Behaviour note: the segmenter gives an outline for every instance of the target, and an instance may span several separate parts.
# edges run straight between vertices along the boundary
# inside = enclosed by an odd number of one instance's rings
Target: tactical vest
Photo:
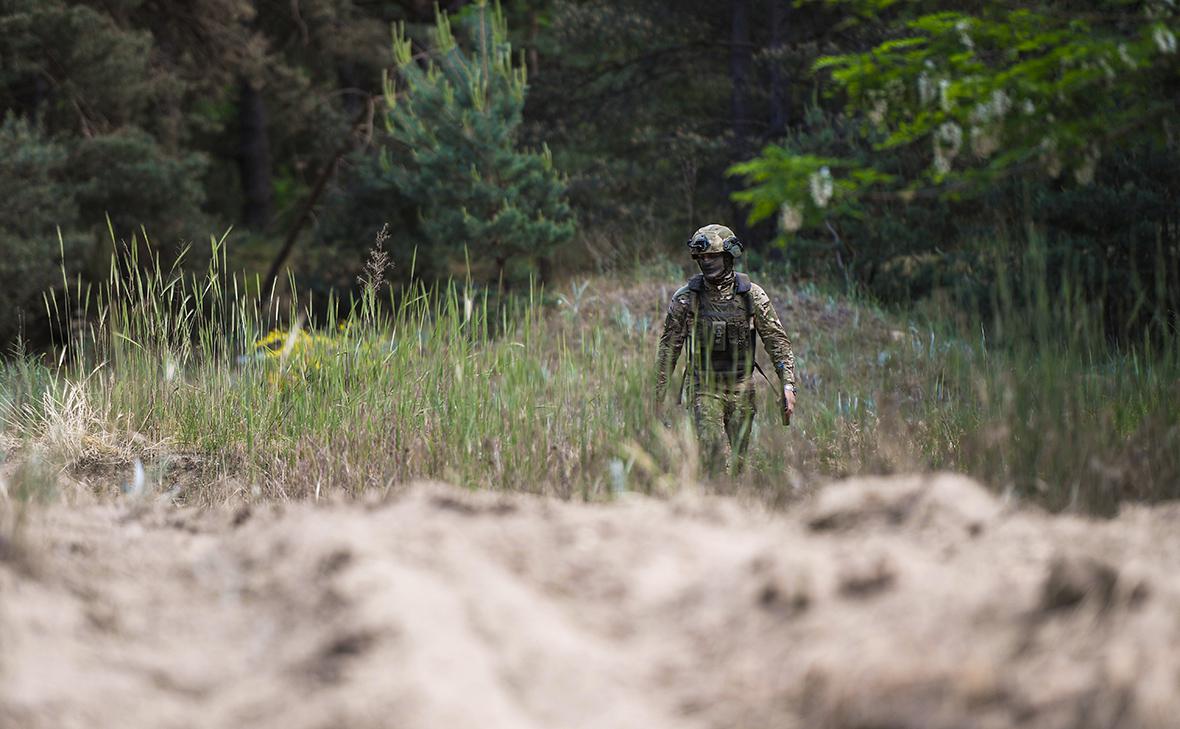
[[[688,281],[687,287],[692,294],[692,317],[689,323],[689,359],[695,374],[698,369],[704,368],[723,381],[743,380],[753,374],[756,343],[750,278],[744,274],[735,273],[734,298],[730,301],[711,302],[707,296],[704,275],[698,274]]]

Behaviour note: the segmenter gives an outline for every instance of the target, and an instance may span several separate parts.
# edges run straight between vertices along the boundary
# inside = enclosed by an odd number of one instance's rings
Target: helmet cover
[[[698,229],[689,240],[687,245],[692,256],[727,253],[736,258],[740,256],[744,246],[730,228],[717,224],[711,224]]]

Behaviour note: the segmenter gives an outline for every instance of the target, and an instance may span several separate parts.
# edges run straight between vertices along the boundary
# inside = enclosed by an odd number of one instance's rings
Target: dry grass
[[[88,313],[68,327],[68,344],[55,364],[23,357],[6,364],[0,382],[3,437],[45,460],[75,468],[140,459],[151,466],[179,453],[193,465],[155,480],[178,500],[208,504],[234,498],[315,498],[386,491],[413,478],[439,478],[473,488],[517,490],[596,499],[624,489],[663,493],[699,478],[691,428],[683,416],[669,432],[660,426],[652,400],[653,354],[666,300],[678,283],[679,272],[641,272],[568,282],[548,292],[524,292],[494,305],[485,293],[461,285],[405,291],[394,301],[378,301],[374,287],[354,306],[328,305],[357,315],[308,321],[299,301],[282,312],[256,305],[241,282],[224,274],[224,242],[214,241],[211,269],[193,278],[131,261],[95,293],[72,289],[66,301],[50,301],[51,311]],[[740,481],[717,481],[712,487],[784,504],[827,476],[933,468],[965,470],[1003,491],[1060,508],[1108,510],[1121,499],[1174,497],[1180,471],[1175,382],[1180,371],[1175,350],[1119,352],[1099,347],[1084,327],[1073,337],[1045,338],[1008,326],[1005,340],[993,341],[935,318],[906,319],[810,286],[783,286],[767,285],[795,343],[802,389],[795,425],[786,430],[777,424],[773,387],[763,386],[748,471]]]

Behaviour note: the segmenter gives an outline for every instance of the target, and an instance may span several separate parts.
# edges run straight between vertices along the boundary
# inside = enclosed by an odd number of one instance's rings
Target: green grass
[[[499,300],[457,284],[319,308],[351,315],[308,322],[303,301],[255,303],[244,283],[224,273],[225,241],[215,241],[209,271],[191,277],[129,259],[114,267],[105,285],[91,292],[73,284],[65,298],[48,300],[66,345],[54,358],[15,357],[0,370],[0,413],[7,451],[25,451],[67,467],[166,461],[181,453],[204,467],[174,498],[203,505],[233,498],[297,498],[384,491],[416,478],[438,478],[472,487],[601,499],[623,489],[665,494],[699,478],[688,414],[669,403],[675,427],[665,430],[652,400],[655,342],[676,277],[642,272],[576,281]],[[829,476],[944,467],[969,472],[999,490],[1053,507],[1108,511],[1124,498],[1156,499],[1176,496],[1180,475],[1180,439],[1175,408],[1180,369],[1175,346],[1115,351],[1096,332],[1091,301],[1048,287],[1040,304],[1025,297],[985,329],[968,320],[956,323],[944,313],[899,315],[815,287],[767,284],[795,344],[802,389],[792,428],[779,426],[772,387],[763,384],[747,474],[712,483],[710,488],[785,504]]]

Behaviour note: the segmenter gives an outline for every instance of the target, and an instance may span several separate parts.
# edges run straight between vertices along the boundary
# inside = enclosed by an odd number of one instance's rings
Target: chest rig
[[[705,369],[717,376],[727,379],[741,379],[752,375],[756,343],[750,278],[744,274],[736,273],[732,298],[727,300],[709,297],[703,275],[696,275],[686,284],[692,295],[692,314],[689,322],[690,356],[694,370]]]

